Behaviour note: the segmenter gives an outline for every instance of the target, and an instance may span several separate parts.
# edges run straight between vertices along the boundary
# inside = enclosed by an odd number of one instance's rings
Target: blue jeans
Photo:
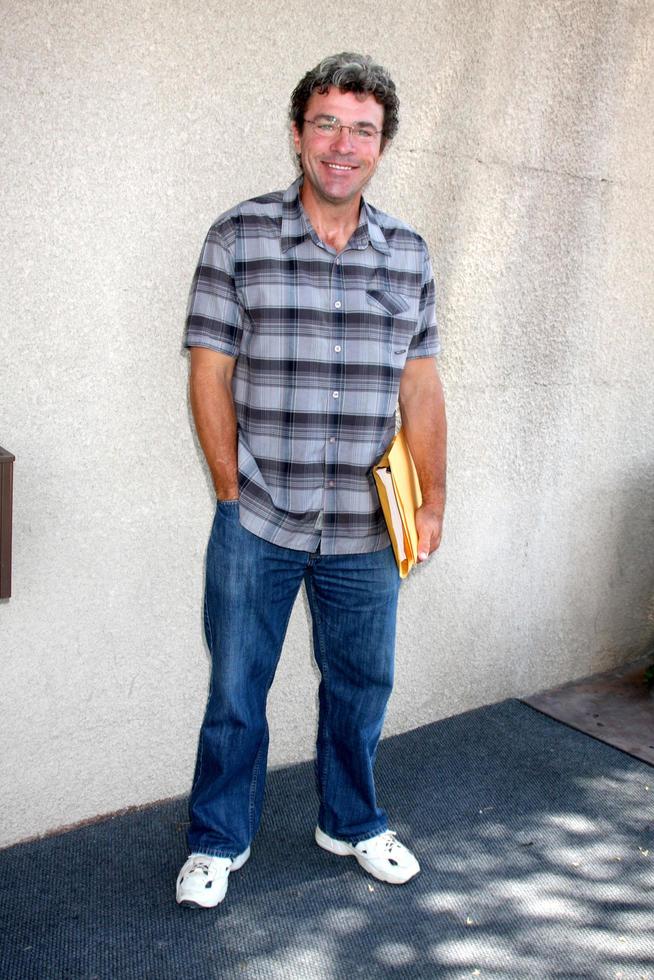
[[[230,858],[245,850],[255,836],[261,818],[268,748],[267,695],[275,674],[293,604],[304,580],[312,617],[314,655],[320,671],[316,777],[320,805],[317,823],[328,835],[355,843],[387,830],[386,814],[377,805],[373,774],[374,761],[393,680],[396,615],[399,579],[391,548],[361,555],[321,555],[279,547],[251,533],[239,525],[238,502],[219,502],[208,545],[204,615],[206,637],[212,660],[210,691],[200,734],[190,805],[189,850]]]

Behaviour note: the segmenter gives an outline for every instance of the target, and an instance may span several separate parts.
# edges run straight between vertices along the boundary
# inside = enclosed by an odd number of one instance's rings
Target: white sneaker
[[[198,853],[191,853],[178,874],[176,886],[176,900],[178,904],[189,907],[208,908],[214,907],[224,900],[227,890],[229,873],[242,867],[250,856],[250,847],[235,858],[224,858]]]
[[[328,851],[339,856],[353,855],[365,870],[379,880],[393,884],[402,884],[416,875],[421,869],[414,855],[396,839],[396,832],[388,831],[354,845],[347,842],[329,837],[317,826],[315,833],[315,840],[318,845]]]

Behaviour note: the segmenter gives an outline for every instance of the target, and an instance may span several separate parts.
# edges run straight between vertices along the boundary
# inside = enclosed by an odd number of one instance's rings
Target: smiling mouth
[[[322,161],[329,169],[338,171],[343,172],[347,172],[356,169],[355,165],[339,164],[328,161]]]

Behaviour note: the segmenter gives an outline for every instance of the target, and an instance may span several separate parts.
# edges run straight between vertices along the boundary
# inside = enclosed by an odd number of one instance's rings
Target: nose
[[[351,127],[341,125],[337,136],[335,136],[331,146],[333,147],[341,152],[348,152],[351,148],[353,144],[352,137]]]

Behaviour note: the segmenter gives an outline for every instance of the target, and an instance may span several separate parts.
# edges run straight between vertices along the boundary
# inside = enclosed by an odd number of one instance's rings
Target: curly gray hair
[[[290,120],[296,124],[299,133],[303,132],[304,114],[308,102],[313,92],[326,93],[332,85],[344,92],[351,92],[372,95],[384,109],[384,121],[382,131],[381,148],[396,135],[399,124],[399,100],[396,93],[396,87],[387,70],[373,61],[371,57],[350,52],[343,52],[324,59],[315,67],[306,73],[292,93],[289,114]]]

